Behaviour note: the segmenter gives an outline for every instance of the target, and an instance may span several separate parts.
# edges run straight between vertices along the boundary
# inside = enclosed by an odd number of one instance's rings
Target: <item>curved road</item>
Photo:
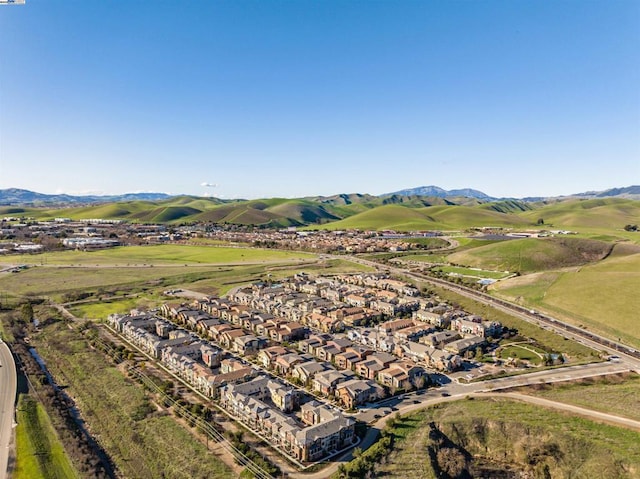
[[[0,340],[0,479],[5,479],[7,476],[7,471],[11,449],[14,421],[16,392],[17,390],[17,377],[15,365],[13,357],[7,345]]]

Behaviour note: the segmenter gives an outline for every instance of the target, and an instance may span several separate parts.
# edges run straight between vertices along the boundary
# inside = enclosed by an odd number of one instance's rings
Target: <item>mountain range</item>
[[[491,202],[516,198],[498,198],[475,189],[469,188],[446,190],[438,186],[430,185],[401,190],[377,196],[365,194],[343,194],[326,197],[312,197],[306,198],[320,203],[341,204],[345,205],[373,201],[378,198],[382,198],[383,203],[397,203],[412,202],[418,197],[453,199],[452,204],[464,203],[464,199],[478,200],[482,202]],[[87,205],[91,204],[133,201],[160,201],[175,197],[165,193],[130,193],[119,195],[83,195],[79,196],[64,194],[45,194],[23,189],[11,188],[0,190],[0,205],[50,206],[61,205]],[[596,198],[619,197],[634,199],[640,199],[640,185],[633,185],[628,187],[613,188],[602,191],[591,191],[563,196],[559,198]],[[551,198],[541,196],[521,198],[520,201],[531,202],[547,200]],[[234,202],[239,200],[227,200],[215,199],[220,203]],[[429,201],[424,206],[432,205],[433,201]],[[399,197],[411,198],[411,200],[405,200]]]
[[[487,226],[494,227],[527,228],[537,224],[542,220],[547,228],[574,229],[586,225],[621,230],[626,225],[640,225],[640,202],[631,198],[638,187],[618,188],[602,192],[586,192],[582,196],[555,198],[536,202],[510,199],[494,200],[465,196],[445,196],[450,193],[436,187],[423,187],[418,191],[432,193],[430,196],[412,195],[407,191],[380,196],[361,194],[342,194],[324,197],[289,198],[272,198],[253,200],[229,200],[185,195],[177,196],[149,193],[104,197],[71,197],[72,201],[66,201],[69,195],[41,195],[23,190],[0,190],[0,217],[32,218],[36,220],[49,220],[62,217],[79,220],[97,218],[122,220],[133,223],[158,223],[171,224],[208,223],[273,228],[296,226],[343,230],[348,229],[381,230],[455,230]]]
[[[406,189],[387,194],[390,195],[415,196],[428,196],[444,198],[455,197],[460,197],[473,198],[488,201],[493,201],[498,199],[477,190],[469,188],[449,190],[446,190],[433,185]]]
[[[65,194],[45,194],[23,189],[11,188],[0,190],[0,205],[31,205],[35,206],[42,205],[85,204],[115,202],[140,200],[155,201],[169,198],[171,195],[163,193],[129,193],[121,195],[109,195],[105,196],[97,195],[91,195],[77,196]]]

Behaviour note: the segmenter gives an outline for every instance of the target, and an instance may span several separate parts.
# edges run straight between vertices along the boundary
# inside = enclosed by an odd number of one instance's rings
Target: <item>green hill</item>
[[[62,208],[10,207],[0,208],[0,215],[31,217],[42,220],[64,217],[75,219],[103,218],[143,222],[184,223],[201,221],[277,227],[289,226],[320,225],[333,229],[400,230],[423,230],[427,229],[456,230],[487,226],[514,228],[533,228],[541,218],[546,228],[569,229],[594,235],[615,236],[640,241],[640,236],[622,231],[626,224],[640,224],[640,201],[616,198],[583,200],[577,199],[562,200],[549,203],[528,203],[515,200],[506,200],[481,203],[478,199],[391,195],[379,197],[359,194],[343,194],[326,197],[310,197],[297,199],[273,198],[254,200],[225,200],[184,195],[156,201],[141,200]]]
[[[402,231],[415,230],[438,229],[443,229],[445,225],[438,223],[432,218],[425,213],[424,209],[414,208],[398,205],[384,205],[357,214],[343,220],[327,224],[324,228],[335,230],[348,229],[375,230],[383,230],[390,229]]]
[[[528,222],[513,214],[485,209],[481,204],[480,206],[453,206],[428,208],[430,216],[439,222],[445,224],[454,229],[463,229],[477,227],[497,226],[502,227],[526,227]]]
[[[533,308],[549,311],[567,321],[587,327],[591,330],[619,339],[640,348],[640,318],[638,314],[640,307],[640,297],[637,293],[640,289],[640,245],[616,244],[611,254],[604,260],[567,271],[560,271],[531,274],[499,282],[492,286],[498,295],[516,301]]]
[[[447,260],[452,263],[492,270],[509,271],[516,271],[522,273],[550,270],[572,266],[577,266],[601,260],[611,252],[612,247],[610,243],[595,240],[572,238],[528,238],[498,242],[449,255]]]
[[[391,229],[401,231],[435,229],[447,230],[486,226],[509,227],[525,227],[529,225],[528,221],[516,215],[485,209],[479,206],[464,206],[454,205],[432,206],[419,208],[402,205],[385,205],[370,209],[326,226],[331,229],[354,229],[377,230]]]
[[[478,206],[482,209],[504,213],[516,213],[528,211],[534,209],[534,206],[530,203],[514,200],[504,200],[495,202],[485,203]]]
[[[274,206],[267,208],[270,212],[295,221],[301,224],[317,223],[329,221],[334,221],[341,218],[321,205],[300,201],[290,201]]]
[[[555,228],[561,227],[566,229],[575,228],[602,229],[621,229],[628,224],[640,224],[640,201],[634,200],[613,198],[593,199],[586,200],[574,199],[538,206],[534,210],[522,213],[521,217],[527,219],[532,223],[536,222],[538,218],[542,218],[547,225],[551,224]]]

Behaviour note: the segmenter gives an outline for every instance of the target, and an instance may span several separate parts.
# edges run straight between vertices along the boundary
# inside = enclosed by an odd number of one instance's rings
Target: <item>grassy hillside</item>
[[[610,479],[635,478],[640,468],[640,444],[637,431],[597,423],[544,408],[504,399],[476,399],[452,402],[416,412],[397,419],[385,431],[385,437],[380,441],[388,447],[373,447],[343,468],[346,477],[368,477],[367,471],[375,467],[375,477],[396,478],[460,478],[481,477],[504,478],[593,478]]]
[[[549,270],[573,266],[577,266],[600,260],[611,252],[612,245],[602,241],[574,238],[528,238],[501,242],[475,248],[450,255],[447,259],[453,263],[493,270],[508,271],[515,271],[523,273]]]
[[[515,200],[506,200],[502,201],[499,201],[482,204],[480,208],[495,211],[503,213],[513,213],[529,211],[535,208],[531,203],[522,202]]]
[[[463,229],[473,227],[491,226],[512,227],[524,227],[528,226],[527,221],[522,219],[515,215],[508,213],[486,209],[483,205],[470,207],[466,206],[458,206],[438,207],[428,208],[427,213],[437,221],[458,229]]]
[[[298,199],[274,198],[255,200],[226,200],[188,196],[173,197],[162,201],[132,201],[89,206],[58,209],[10,207],[0,208],[0,215],[21,215],[42,219],[65,217],[76,219],[104,218],[154,223],[170,223],[203,221],[276,227],[310,225],[331,223],[331,229],[404,230],[437,229],[446,230],[485,226],[528,228],[535,225],[542,218],[546,227],[634,239],[633,234],[623,232],[625,224],[640,224],[640,201],[616,198],[583,200],[574,199],[549,203],[527,203],[515,200],[507,200],[485,203],[466,198],[449,198],[391,195],[381,197],[357,194],[345,194],[327,197],[313,197]],[[640,234],[636,234],[637,242],[640,242]]]
[[[380,230],[390,229],[397,230],[410,230],[441,229],[446,228],[444,224],[438,222],[424,213],[426,209],[411,208],[399,205],[385,205],[359,213],[353,216],[343,220],[331,223],[325,226],[328,229],[336,230],[345,229]]]
[[[627,224],[640,224],[640,201],[614,198],[598,199],[583,200],[573,199],[546,205],[541,205],[532,211],[525,212],[519,215],[533,223],[542,218],[547,225],[551,224],[555,228],[563,227],[569,229],[605,229],[620,230]]]
[[[630,254],[633,250],[617,245],[610,257],[600,262],[584,266],[575,270],[528,275],[498,283],[493,286],[496,294],[512,299],[532,307],[550,311],[566,320],[570,321],[614,338],[619,338],[628,343],[640,348],[640,294],[640,253]]]
[[[422,207],[409,206],[402,204],[381,206],[362,212],[340,221],[326,225],[331,229],[353,229],[376,230],[392,229],[402,231],[431,229],[452,230],[486,226],[511,227],[520,228],[530,226],[528,221],[514,214],[495,210],[482,205],[478,206],[442,205]],[[497,208],[507,210],[507,206],[503,205]]]

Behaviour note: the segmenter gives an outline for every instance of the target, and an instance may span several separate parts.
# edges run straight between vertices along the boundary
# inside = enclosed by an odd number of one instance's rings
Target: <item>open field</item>
[[[569,271],[544,273],[510,279],[492,286],[497,295],[514,300],[531,307],[546,310],[576,324],[580,324],[610,337],[619,338],[632,345],[640,346],[640,317],[638,313],[640,307],[640,254],[624,255],[613,254],[606,260]]]
[[[49,369],[59,382],[65,385],[69,394],[75,399],[89,428],[98,435],[101,444],[113,460],[122,477],[150,478],[166,477],[179,478],[230,478],[234,475],[218,458],[173,419],[151,405],[141,385],[127,380],[119,370],[106,363],[103,354],[89,348],[83,337],[76,330],[69,330],[63,323],[54,323],[44,328],[42,332],[32,336],[32,343],[46,362]]]
[[[166,265],[222,264],[275,262],[290,261],[304,261],[313,260],[316,256],[309,253],[282,251],[266,249],[233,247],[201,246],[169,244],[165,245],[133,246],[125,246],[88,252],[78,251],[64,251],[52,252],[35,255],[13,255],[6,258],[6,262],[14,264],[59,265],[114,265],[123,266],[146,265]]]
[[[77,290],[87,291],[100,289],[113,291],[120,289],[125,290],[157,287],[166,284],[174,284],[209,276],[218,269],[204,266],[196,267],[109,267],[35,267],[16,274],[6,274],[0,277],[0,290],[16,295],[54,296]]]
[[[211,277],[218,271],[230,269],[220,265],[259,265],[257,269],[280,266],[307,267],[318,258],[312,254],[250,248],[226,248],[202,246],[160,245],[156,246],[124,247],[92,252],[65,251],[34,255],[11,256],[5,259],[13,264],[29,264],[34,266],[18,273],[4,273],[0,275],[0,290],[12,295],[59,295],[79,289],[86,290],[143,289],[158,286],[188,283]]]
[[[538,385],[534,387],[523,388],[519,391],[560,402],[579,406],[640,421],[640,375],[630,373],[628,374],[607,376],[599,378],[591,378],[573,382]]]
[[[201,246],[160,245],[156,246],[124,247],[92,252],[65,251],[34,255],[11,256],[5,259],[13,264],[28,264],[35,265],[19,273],[5,273],[0,276],[0,289],[15,295],[49,295],[79,289],[109,288],[118,285],[128,285],[132,287],[136,282],[141,287],[162,283],[172,284],[195,281],[208,277],[210,272],[229,269],[218,265],[259,265],[263,268],[282,266],[305,267],[311,265],[318,257],[312,254],[250,248],[228,248]]]
[[[112,299],[82,304],[75,305],[68,308],[72,314],[80,318],[91,319],[105,319],[111,314],[125,314],[135,308],[152,309],[159,306],[169,298],[158,295],[144,295],[131,298],[119,299]]]
[[[71,464],[45,410],[34,398],[27,395],[21,394],[19,400],[17,410],[16,447],[16,468],[13,475],[14,479],[72,479],[80,477]]]
[[[319,274],[335,274],[347,272],[368,271],[372,269],[359,264],[341,260],[330,260],[302,267],[285,263],[281,265],[257,265],[222,267],[207,270],[206,274],[196,274],[174,277],[175,282],[171,283],[172,287],[185,289],[200,292],[204,295],[224,295],[232,288],[255,281],[276,280],[304,271]],[[125,313],[136,307],[152,309],[171,299],[161,294],[154,294],[151,290],[129,298],[114,298],[98,301],[89,301],[85,303],[75,304],[70,307],[72,313],[79,317],[91,319],[104,319],[111,313]],[[170,281],[173,277],[165,277],[164,282]]]
[[[490,400],[475,399],[453,402],[417,412],[400,419],[391,431],[396,437],[394,451],[376,469],[381,476],[392,478],[421,478],[438,477],[433,464],[441,470],[451,471],[460,466],[485,477],[493,477],[501,471],[528,471],[536,477],[551,477],[600,478],[605,479],[637,477],[640,466],[640,445],[637,432],[594,422],[589,420],[518,402],[498,399]],[[474,456],[473,461],[463,459],[466,453]]]
[[[302,266],[286,264],[281,265],[263,266],[231,267],[220,271],[208,278],[193,282],[189,284],[184,284],[184,288],[212,295],[224,295],[232,288],[255,281],[276,280],[290,276],[301,271],[316,274],[338,274],[348,272],[372,271],[372,268],[345,260],[330,260]]]

